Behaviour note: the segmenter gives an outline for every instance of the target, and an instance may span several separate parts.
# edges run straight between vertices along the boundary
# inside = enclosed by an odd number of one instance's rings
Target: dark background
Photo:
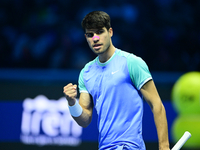
[[[200,0],[145,0],[141,1],[123,0],[117,0],[113,1],[109,0],[86,0],[30,0],[0,0],[0,68],[46,68],[67,69],[71,68],[76,69],[81,69],[85,63],[96,57],[91,51],[87,45],[81,26],[81,22],[84,16],[91,11],[96,10],[102,10],[107,12],[111,17],[111,24],[114,31],[113,42],[116,47],[135,54],[143,58],[147,63],[151,71],[185,71],[200,70],[200,16]]]

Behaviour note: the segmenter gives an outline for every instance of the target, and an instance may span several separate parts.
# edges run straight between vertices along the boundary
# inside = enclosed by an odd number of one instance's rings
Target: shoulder
[[[128,62],[132,63],[135,62],[136,64],[136,62],[140,63],[145,61],[140,57],[132,53],[131,53],[118,49],[116,53],[118,56],[121,56],[126,58]]]
[[[116,52],[117,55],[120,56],[127,58],[131,55],[131,53],[124,51],[120,49],[117,49]]]
[[[90,67],[91,69],[94,63],[95,65],[96,59],[93,60],[87,63],[81,71],[79,75],[78,84],[79,82],[79,89],[80,93],[84,92],[82,93],[88,93],[88,92],[87,88],[86,90],[85,79],[86,81],[89,76],[93,76],[91,75],[92,71],[89,70],[91,70]]]
[[[94,65],[95,65],[95,64],[97,60],[97,56],[95,59],[87,63],[81,71],[82,72],[83,72],[89,69]]]

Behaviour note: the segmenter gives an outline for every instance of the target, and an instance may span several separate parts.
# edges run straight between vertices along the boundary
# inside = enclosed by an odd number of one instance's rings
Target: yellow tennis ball
[[[184,115],[177,117],[174,122],[172,126],[172,132],[173,142],[176,143],[181,137],[184,133],[185,131],[189,131],[191,134],[192,135],[190,139],[188,139],[184,145],[184,147],[189,149],[190,148],[200,149],[200,115]]]
[[[190,72],[181,76],[176,82],[173,87],[172,92],[172,101],[174,106],[178,113],[183,114],[200,114],[200,72]]]

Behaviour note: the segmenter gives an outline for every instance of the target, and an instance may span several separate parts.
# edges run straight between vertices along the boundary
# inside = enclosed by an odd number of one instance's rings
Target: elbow
[[[80,126],[84,128],[88,127],[89,124],[85,124],[87,125],[82,125]]]
[[[77,122],[79,126],[83,127],[84,128],[88,127],[90,123],[91,122],[85,122],[79,123]]]
[[[164,105],[161,103],[158,103],[154,104],[149,104],[151,108],[152,112],[159,113],[160,113],[164,110],[165,111]]]
[[[84,128],[88,127],[91,122],[91,118],[87,118],[89,119],[80,120],[76,120],[77,124],[82,127]]]

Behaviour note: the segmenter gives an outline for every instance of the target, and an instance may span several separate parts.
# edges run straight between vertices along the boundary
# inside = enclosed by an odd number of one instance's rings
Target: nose
[[[100,39],[99,36],[93,36],[92,40],[99,40]]]

